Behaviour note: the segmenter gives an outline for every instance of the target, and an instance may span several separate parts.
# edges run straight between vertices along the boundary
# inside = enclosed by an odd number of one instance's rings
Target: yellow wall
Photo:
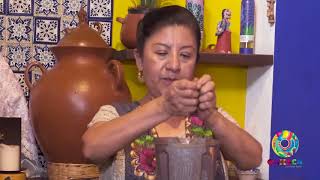
[[[217,104],[222,107],[237,120],[241,127],[244,127],[246,90],[246,84],[247,70],[243,68],[216,66],[205,64],[198,64],[196,75],[199,76],[205,73],[209,74],[213,77],[217,87]],[[216,26],[221,18],[221,13],[222,9],[227,8],[231,9],[232,13],[231,27],[230,28],[232,32],[232,48],[233,52],[237,53],[239,48],[240,16],[240,7],[241,0],[205,0],[204,24],[205,30],[203,45],[206,46],[209,44],[215,44],[216,40],[215,34]],[[133,5],[130,0],[114,0],[114,12],[112,34],[112,38],[113,48],[120,50],[125,48],[120,41],[120,37],[121,24],[115,21],[116,17],[125,17],[127,13],[127,9]],[[124,61],[125,76],[134,100],[140,99],[146,92],[144,85],[139,83],[136,78],[137,74],[137,70],[133,60]],[[158,2],[162,5],[177,4],[181,6],[185,6],[185,0],[165,0]]]

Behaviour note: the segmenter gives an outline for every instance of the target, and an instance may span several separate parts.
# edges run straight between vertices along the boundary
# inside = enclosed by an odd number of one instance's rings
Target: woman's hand
[[[174,116],[187,116],[193,113],[197,110],[198,103],[199,93],[197,86],[197,82],[184,79],[180,80],[177,80],[173,82],[168,87],[163,94],[163,107],[166,113],[167,112],[169,115]]]
[[[195,82],[197,83],[197,87],[199,90],[199,94],[200,92],[199,99],[198,97],[199,102],[197,110],[197,114],[201,119],[206,120],[211,114],[212,113],[217,110],[216,106],[216,102],[215,85],[210,75],[204,74],[200,79],[196,79]]]

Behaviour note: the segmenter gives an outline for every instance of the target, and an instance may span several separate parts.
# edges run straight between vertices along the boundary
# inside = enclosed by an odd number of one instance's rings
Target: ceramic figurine
[[[230,26],[231,12],[229,9],[223,9],[222,14],[222,20],[218,23],[217,30],[216,34],[214,35],[218,36],[217,43],[214,50],[215,50],[216,53],[231,53],[231,32],[229,29]]]
[[[271,24],[269,25],[273,25],[275,23],[274,8],[275,0],[267,0],[267,7],[268,7],[267,12],[268,22]]]

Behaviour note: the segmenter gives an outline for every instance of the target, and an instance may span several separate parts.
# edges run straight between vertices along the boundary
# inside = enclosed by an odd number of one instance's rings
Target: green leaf
[[[195,135],[203,137],[204,135],[204,129],[201,127],[199,127],[195,126],[191,128],[191,130]]]
[[[213,135],[213,134],[212,130],[208,129],[204,130],[204,137],[212,137]]]
[[[193,132],[198,133],[203,131],[203,128],[201,127],[193,126],[191,129]]]
[[[149,135],[146,135],[145,138],[146,143],[150,144],[153,143],[154,139],[155,138]]]
[[[139,138],[135,140],[135,144],[136,143],[140,145],[143,145],[144,144],[144,140],[141,138]]]

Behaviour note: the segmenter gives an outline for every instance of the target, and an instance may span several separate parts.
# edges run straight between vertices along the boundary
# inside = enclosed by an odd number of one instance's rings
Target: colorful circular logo
[[[275,134],[272,140],[272,148],[276,155],[282,158],[288,158],[292,156],[298,151],[299,143],[298,137],[292,132],[287,130],[284,130]]]

